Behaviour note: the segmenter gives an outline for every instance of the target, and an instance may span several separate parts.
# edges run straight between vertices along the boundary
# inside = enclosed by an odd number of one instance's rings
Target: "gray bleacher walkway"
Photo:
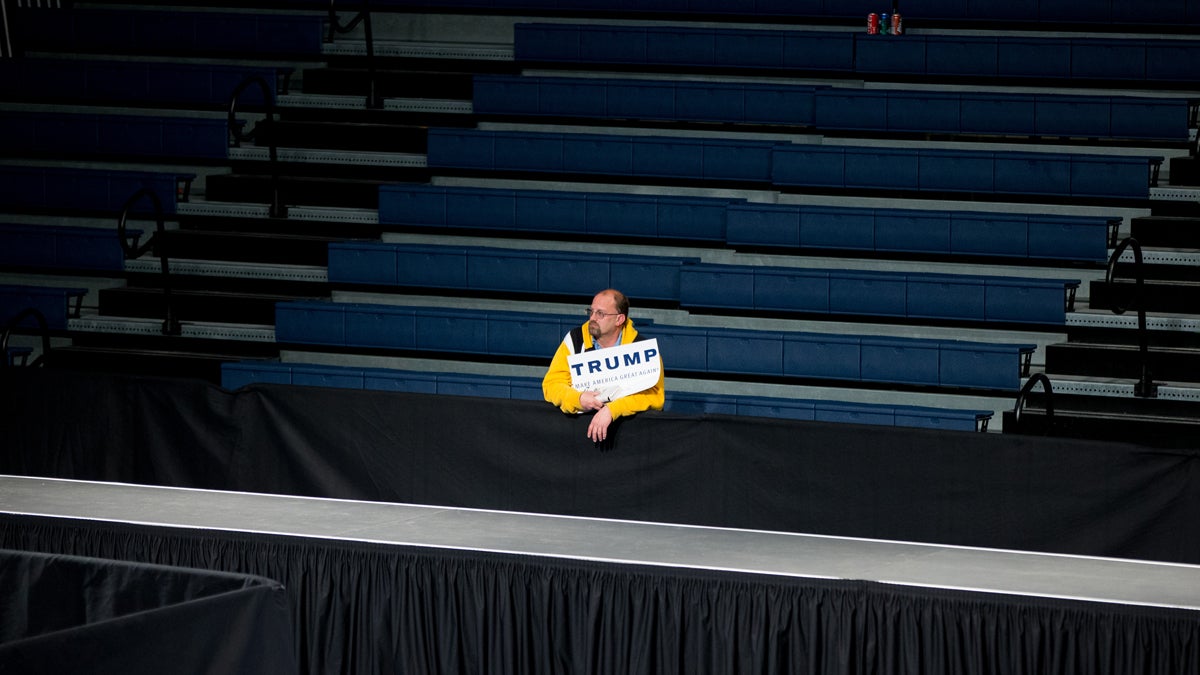
[[[735,572],[812,579],[864,580],[900,586],[1200,611],[1200,566],[786,533],[387,503],[349,501],[11,476],[0,476],[0,513],[144,525],[176,529],[283,536],[472,552],[523,555],[609,564]]]

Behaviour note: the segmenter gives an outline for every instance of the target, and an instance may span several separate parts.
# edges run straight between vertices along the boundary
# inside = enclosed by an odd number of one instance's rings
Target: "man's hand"
[[[604,441],[607,436],[607,432],[613,418],[610,409],[606,406],[602,406],[593,417],[588,427],[588,436],[593,442],[598,443]]]
[[[598,391],[583,392],[580,396],[580,404],[584,411],[593,411],[602,409],[606,402]]]

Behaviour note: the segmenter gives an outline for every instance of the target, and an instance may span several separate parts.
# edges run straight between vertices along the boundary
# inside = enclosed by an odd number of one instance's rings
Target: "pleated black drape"
[[[0,546],[244,572],[280,580],[288,590],[297,620],[295,634],[301,672],[313,673],[666,674],[960,675],[1103,675],[1200,672],[1200,615],[1185,611],[901,587],[869,582],[813,580],[408,548],[371,544],[204,532],[3,515],[0,519]]]

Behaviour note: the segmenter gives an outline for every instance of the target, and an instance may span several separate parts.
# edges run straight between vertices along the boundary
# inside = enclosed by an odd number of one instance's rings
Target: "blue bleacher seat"
[[[1153,169],[1163,162],[1163,157],[1078,154],[889,148],[782,144],[775,147],[773,155],[772,182],[777,185],[843,189],[886,189],[1042,195],[1081,198],[1148,199]]]
[[[29,359],[33,352],[32,348],[23,346],[7,346],[5,355],[6,363],[9,367],[18,366],[23,366],[29,364]]]
[[[37,309],[45,318],[49,329],[66,330],[70,318],[79,316],[81,300],[88,292],[86,288],[2,284],[0,288],[0,326],[6,324],[27,308]]]
[[[519,23],[514,26],[514,50],[517,61],[641,64],[651,66],[679,66],[706,69],[716,67],[871,73],[1077,80],[1174,81],[1186,80],[1200,62],[1200,41],[1119,38],[1048,37],[1025,35],[953,35],[930,33],[909,33],[901,37],[848,32],[695,27],[665,27],[638,25],[554,24]],[[1089,5],[1077,11],[1086,15],[1094,9]],[[858,17],[877,8],[869,6]]]
[[[115,228],[100,228],[69,226],[16,224],[0,223],[0,266],[71,270],[98,270],[118,272],[124,269],[124,253]],[[130,230],[126,233],[135,238],[140,236],[141,230]]]
[[[1002,344],[893,338],[885,346],[860,336],[761,331],[743,329],[666,326],[655,324],[646,336],[658,338],[664,346],[664,359],[671,370],[776,377],[793,377],[901,383],[906,385],[1015,390],[1035,345]],[[496,334],[507,337],[505,355],[543,360],[552,352],[565,330],[581,322],[578,317],[558,317],[558,330],[554,330],[550,315],[538,325],[544,332],[535,337],[515,330],[512,321],[530,321],[526,313],[346,303],[279,302],[276,313],[276,338],[280,343],[317,345],[336,348],[371,348],[488,355]],[[903,353],[907,359],[903,365],[869,357],[880,352],[893,355]],[[936,375],[929,369],[936,363]]]
[[[584,233],[592,235],[696,240],[721,242],[725,240],[726,206],[743,200],[630,194],[444,187],[413,184],[381,186],[379,194],[379,217],[381,224],[557,233],[570,235]]]
[[[140,157],[226,159],[229,133],[227,120],[177,117],[34,112],[0,111],[0,142],[13,154],[69,154],[74,157],[102,155],[123,155]]]
[[[103,169],[92,169],[7,165],[0,167],[0,207],[15,210],[117,213],[129,198],[143,188],[152,190],[159,198],[165,213],[174,213],[177,201],[185,199],[194,174]],[[143,199],[134,204],[133,212],[144,213],[152,211],[151,201]]]
[[[375,242],[334,242],[329,245],[329,280],[335,283],[401,286],[551,295],[588,295],[597,288],[620,287],[631,296],[644,300],[678,301],[680,292],[680,267],[694,259],[682,257],[581,253],[558,251],[529,251],[491,247],[395,244]]]
[[[1063,324],[1070,300],[1081,282],[1077,279],[1037,279],[980,275],[806,269],[762,266],[688,263],[679,270],[680,306],[686,308],[712,308],[748,311],[791,312],[966,321]]]
[[[67,11],[51,12],[26,11],[20,17],[25,48],[32,51],[99,51],[114,53],[224,54],[317,55],[321,53],[324,36],[324,16],[310,14],[169,11],[120,8],[71,8]]]
[[[80,101],[88,103],[118,103],[124,105],[162,105],[227,106],[234,89],[247,78],[260,77],[266,82],[271,93],[285,85],[292,71],[291,67],[141,61],[75,60],[25,57],[21,59],[0,60],[0,79],[7,84],[0,97],[10,100],[55,101]],[[264,103],[260,89],[252,86],[242,94],[240,101],[245,105],[260,105]]]
[[[512,114],[526,116],[555,115],[610,119],[632,119],[733,122],[743,123],[808,125],[813,123],[814,92],[819,88],[811,86],[728,82],[708,83],[667,80],[551,77],[495,75],[475,75],[473,101],[475,112],[482,114]]]
[[[951,211],[761,204],[735,200],[610,193],[555,192],[474,188],[453,188],[413,184],[381,186],[379,221],[385,225],[413,225],[451,228],[492,229],[571,234],[583,231],[592,235],[712,241],[741,246],[825,248],[1098,261],[1107,260],[1107,240],[1112,218],[1103,217]]]
[[[494,131],[467,129],[429,129],[427,161],[431,167],[504,171],[685,178],[731,181],[766,181],[771,179],[772,150],[776,144],[770,141],[705,138]]]

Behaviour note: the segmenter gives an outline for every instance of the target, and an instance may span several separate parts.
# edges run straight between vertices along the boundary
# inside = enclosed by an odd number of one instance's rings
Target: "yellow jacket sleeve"
[[[572,387],[568,363],[569,349],[564,341],[560,343],[553,357],[550,365],[543,379],[542,387],[545,400],[559,408],[564,412],[573,414],[583,412],[580,402],[580,393]]]

